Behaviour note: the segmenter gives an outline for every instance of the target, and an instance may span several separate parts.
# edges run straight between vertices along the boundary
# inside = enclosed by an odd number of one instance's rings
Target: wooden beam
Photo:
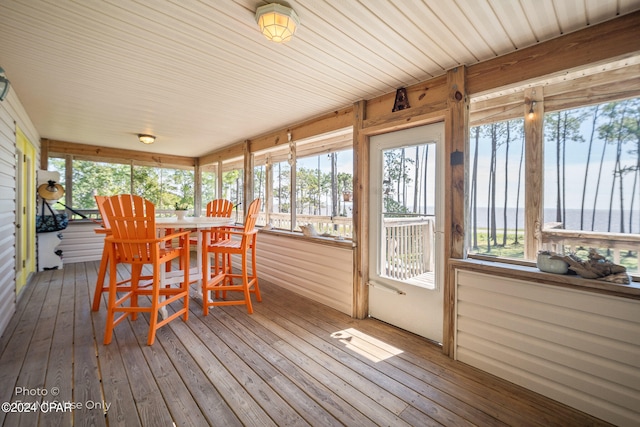
[[[544,145],[543,141],[544,133],[544,96],[543,87],[528,88],[524,94],[524,106],[522,112],[525,117],[524,129],[525,133],[525,178],[525,251],[524,255],[525,259],[534,259],[541,244],[540,230],[543,223],[544,185],[543,180],[544,172]],[[529,117],[529,113],[532,108],[534,117]]]
[[[103,161],[120,161],[123,163],[129,163],[133,160],[137,164],[147,164],[159,166],[174,167],[195,167],[197,158],[169,155],[165,155],[132,150],[82,144],[68,142],[55,140],[43,139],[42,144],[47,146],[49,156],[56,155],[70,155],[76,158],[83,159],[81,158]]]
[[[626,66],[598,72],[593,69],[582,71],[583,77],[576,77],[568,75],[561,78],[545,79],[541,81],[536,85],[529,85],[518,88],[512,88],[503,95],[486,99],[472,100],[470,107],[470,126],[476,126],[501,121],[522,118],[522,110],[521,106],[524,101],[524,89],[535,87],[544,87],[544,103],[545,113],[555,111],[576,108],[628,98],[640,97],[640,63]]]
[[[353,141],[354,145],[353,152],[354,189],[352,218],[353,224],[353,242],[355,247],[353,253],[354,260],[353,271],[353,318],[364,319],[368,314],[368,296],[369,242],[369,138],[361,132],[365,117],[366,101],[359,101],[353,105]]]
[[[209,154],[202,156],[198,159],[201,165],[206,165],[211,164],[225,160],[243,156],[243,143],[238,143],[215,151]]]
[[[406,90],[410,108],[392,113],[396,95],[396,91],[367,100],[365,116],[370,120],[376,120],[386,118],[390,121],[396,121],[399,119],[392,119],[393,116],[406,116],[410,117],[417,114],[423,114],[416,112],[428,105],[432,105],[440,103],[446,99],[447,93],[447,83],[446,76],[442,75],[420,83],[407,87]]]
[[[443,118],[443,112],[446,108],[446,102],[444,99],[439,101],[416,108],[404,110],[367,120],[363,122],[362,132],[369,136],[396,131],[437,122]]]
[[[444,241],[444,308],[443,331],[443,353],[452,357],[454,351],[455,317],[455,281],[454,270],[447,267],[450,259],[463,259],[466,255],[465,242],[466,220],[468,208],[467,185],[466,179],[468,166],[469,152],[468,130],[469,114],[469,101],[466,89],[466,67],[457,67],[447,72],[447,83],[449,90],[447,98],[447,116],[445,122],[445,182],[440,190],[445,192],[445,215],[444,222],[445,226]]]
[[[490,91],[513,84],[521,84],[529,80],[611,60],[627,55],[637,54],[640,50],[640,11],[639,11],[599,24],[506,55],[467,67],[468,94],[473,95]]]
[[[250,139],[250,148],[252,153],[278,146],[288,146],[288,134],[291,133],[294,140],[299,140],[342,129],[349,127],[353,125],[353,110],[351,106],[304,122],[285,129],[280,129],[276,131]],[[236,143],[200,157],[199,161],[201,165],[209,164],[243,155],[243,143]]]
[[[556,111],[574,108],[578,108],[617,100],[633,98],[640,96],[640,64],[601,73],[546,86],[544,90],[544,101],[545,112]]]

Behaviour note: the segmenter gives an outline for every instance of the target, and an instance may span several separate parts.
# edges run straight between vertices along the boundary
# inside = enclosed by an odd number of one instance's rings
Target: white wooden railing
[[[608,233],[585,231],[566,230],[562,229],[545,227],[541,233],[542,248],[554,252],[561,254],[566,254],[577,251],[582,248],[587,249],[592,248],[607,252],[611,256],[611,260],[616,264],[620,264],[623,252],[629,257],[629,250],[636,260],[636,272],[637,268],[638,251],[640,250],[640,235],[636,234],[614,233]]]
[[[383,218],[384,237],[381,249],[381,258],[385,267],[384,276],[399,280],[408,280],[433,270],[434,223],[433,218],[429,217],[420,217],[416,218]]]
[[[326,216],[310,215],[296,214],[296,222],[303,225],[312,224],[319,234],[328,233],[334,236],[340,236],[346,239],[352,238],[352,233],[353,229],[351,217],[335,216],[336,217]],[[271,213],[268,220],[274,229],[291,230],[291,214],[287,213]],[[267,225],[266,213],[260,213],[258,220],[258,225]],[[299,230],[297,227],[294,231]]]

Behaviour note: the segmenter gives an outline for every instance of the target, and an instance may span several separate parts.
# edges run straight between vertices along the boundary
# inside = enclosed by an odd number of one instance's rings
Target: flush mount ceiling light
[[[4,76],[4,71],[0,66],[0,101],[3,101],[8,93],[10,87],[10,83],[8,79]]]
[[[138,134],[139,141],[143,143],[144,144],[151,144],[155,141],[156,137],[152,135],[146,134]]]
[[[290,40],[295,32],[299,22],[299,18],[293,9],[276,3],[272,3],[259,7],[256,11],[256,20],[264,36],[269,40],[278,43],[286,42]]]

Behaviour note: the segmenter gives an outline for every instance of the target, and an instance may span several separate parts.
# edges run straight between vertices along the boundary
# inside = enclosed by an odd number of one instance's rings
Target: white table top
[[[186,217],[183,219],[179,219],[175,217],[162,217],[156,218],[156,227],[161,228],[177,228],[200,229],[205,229],[229,225],[233,225],[233,219],[226,217],[209,217],[203,216],[201,217]]]

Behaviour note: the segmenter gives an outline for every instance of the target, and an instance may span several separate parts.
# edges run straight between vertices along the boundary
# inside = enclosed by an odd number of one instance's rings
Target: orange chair
[[[104,345],[111,342],[114,327],[130,315],[134,321],[138,312],[150,312],[150,324],[147,345],[153,345],[156,330],[172,320],[182,315],[185,322],[188,318],[189,286],[189,252],[188,231],[170,234],[160,238],[156,237],[155,208],[151,202],[139,196],[126,194],[108,197],[103,204],[105,212],[112,234],[105,239],[109,254],[109,291]],[[128,264],[131,269],[131,288],[122,296],[117,295],[116,269],[118,264]],[[173,315],[164,314],[162,321],[158,319],[159,311],[166,313],[166,305],[182,300],[182,306]],[[175,260],[179,261],[180,270],[168,273],[161,267]],[[150,296],[152,306],[142,306],[138,304],[140,295]],[[153,271],[150,276],[142,276],[142,271],[145,266]],[[173,239],[178,239],[179,245],[171,247],[165,244]],[[115,314],[124,313],[116,318]]]
[[[94,293],[94,297],[92,307],[92,311],[98,311],[100,307],[100,303],[103,292],[108,292],[109,288],[109,284],[104,284],[107,269],[109,262],[109,253],[106,241],[104,243],[101,261]],[[108,220],[104,211],[104,202],[107,198],[107,196],[94,196],[102,219],[102,227],[94,229],[96,234],[103,234],[107,236],[111,235],[111,232]],[[130,290],[130,286],[126,285],[130,282],[130,279],[117,282],[118,292]]]
[[[230,218],[233,211],[233,204],[231,201],[224,199],[216,199],[207,203],[206,210],[206,216],[211,217],[219,217]],[[220,242],[222,240],[230,237],[224,232],[228,227],[223,227],[205,232],[203,236],[203,244],[208,245]],[[214,272],[219,272],[222,267],[222,263],[219,261],[219,257],[216,255],[213,268]],[[231,257],[228,255],[226,267],[230,273],[231,270]]]
[[[233,208],[233,204],[231,201],[224,199],[216,199],[207,203],[206,208],[205,215],[208,217],[223,217],[230,218],[232,214]],[[209,233],[208,236],[214,239],[218,237],[218,233]],[[198,239],[191,239],[191,244],[196,244]]]
[[[216,199],[209,202],[206,207],[206,211],[205,215],[209,217],[226,217],[230,218],[232,214],[233,208],[233,204],[231,201],[224,199]],[[192,245],[197,244],[197,239],[191,237],[190,242]],[[168,232],[172,232],[172,229],[167,229]],[[179,231],[183,231],[180,228]]]
[[[218,306],[246,304],[249,315],[253,312],[251,293],[255,293],[257,302],[261,302],[256,266],[256,253],[257,231],[255,227],[260,207],[260,199],[255,199],[249,207],[243,227],[227,227],[222,230],[217,241],[205,238],[202,251],[203,278],[202,282],[203,304],[203,314],[207,316],[209,306]],[[230,257],[235,254],[240,255],[242,260],[240,274],[234,274],[230,269]],[[244,293],[244,300],[224,300],[227,291],[239,291]],[[210,254],[214,254],[217,261],[219,255],[221,259],[221,267],[212,271],[210,267]],[[217,299],[221,291],[223,300],[210,300],[209,291],[214,291]],[[233,278],[240,278],[243,282],[237,286],[233,284]],[[248,256],[251,250],[251,273],[248,269]]]
[[[233,204],[231,201],[224,199],[216,199],[209,202],[206,207],[206,216],[211,217],[231,217],[233,209]]]

